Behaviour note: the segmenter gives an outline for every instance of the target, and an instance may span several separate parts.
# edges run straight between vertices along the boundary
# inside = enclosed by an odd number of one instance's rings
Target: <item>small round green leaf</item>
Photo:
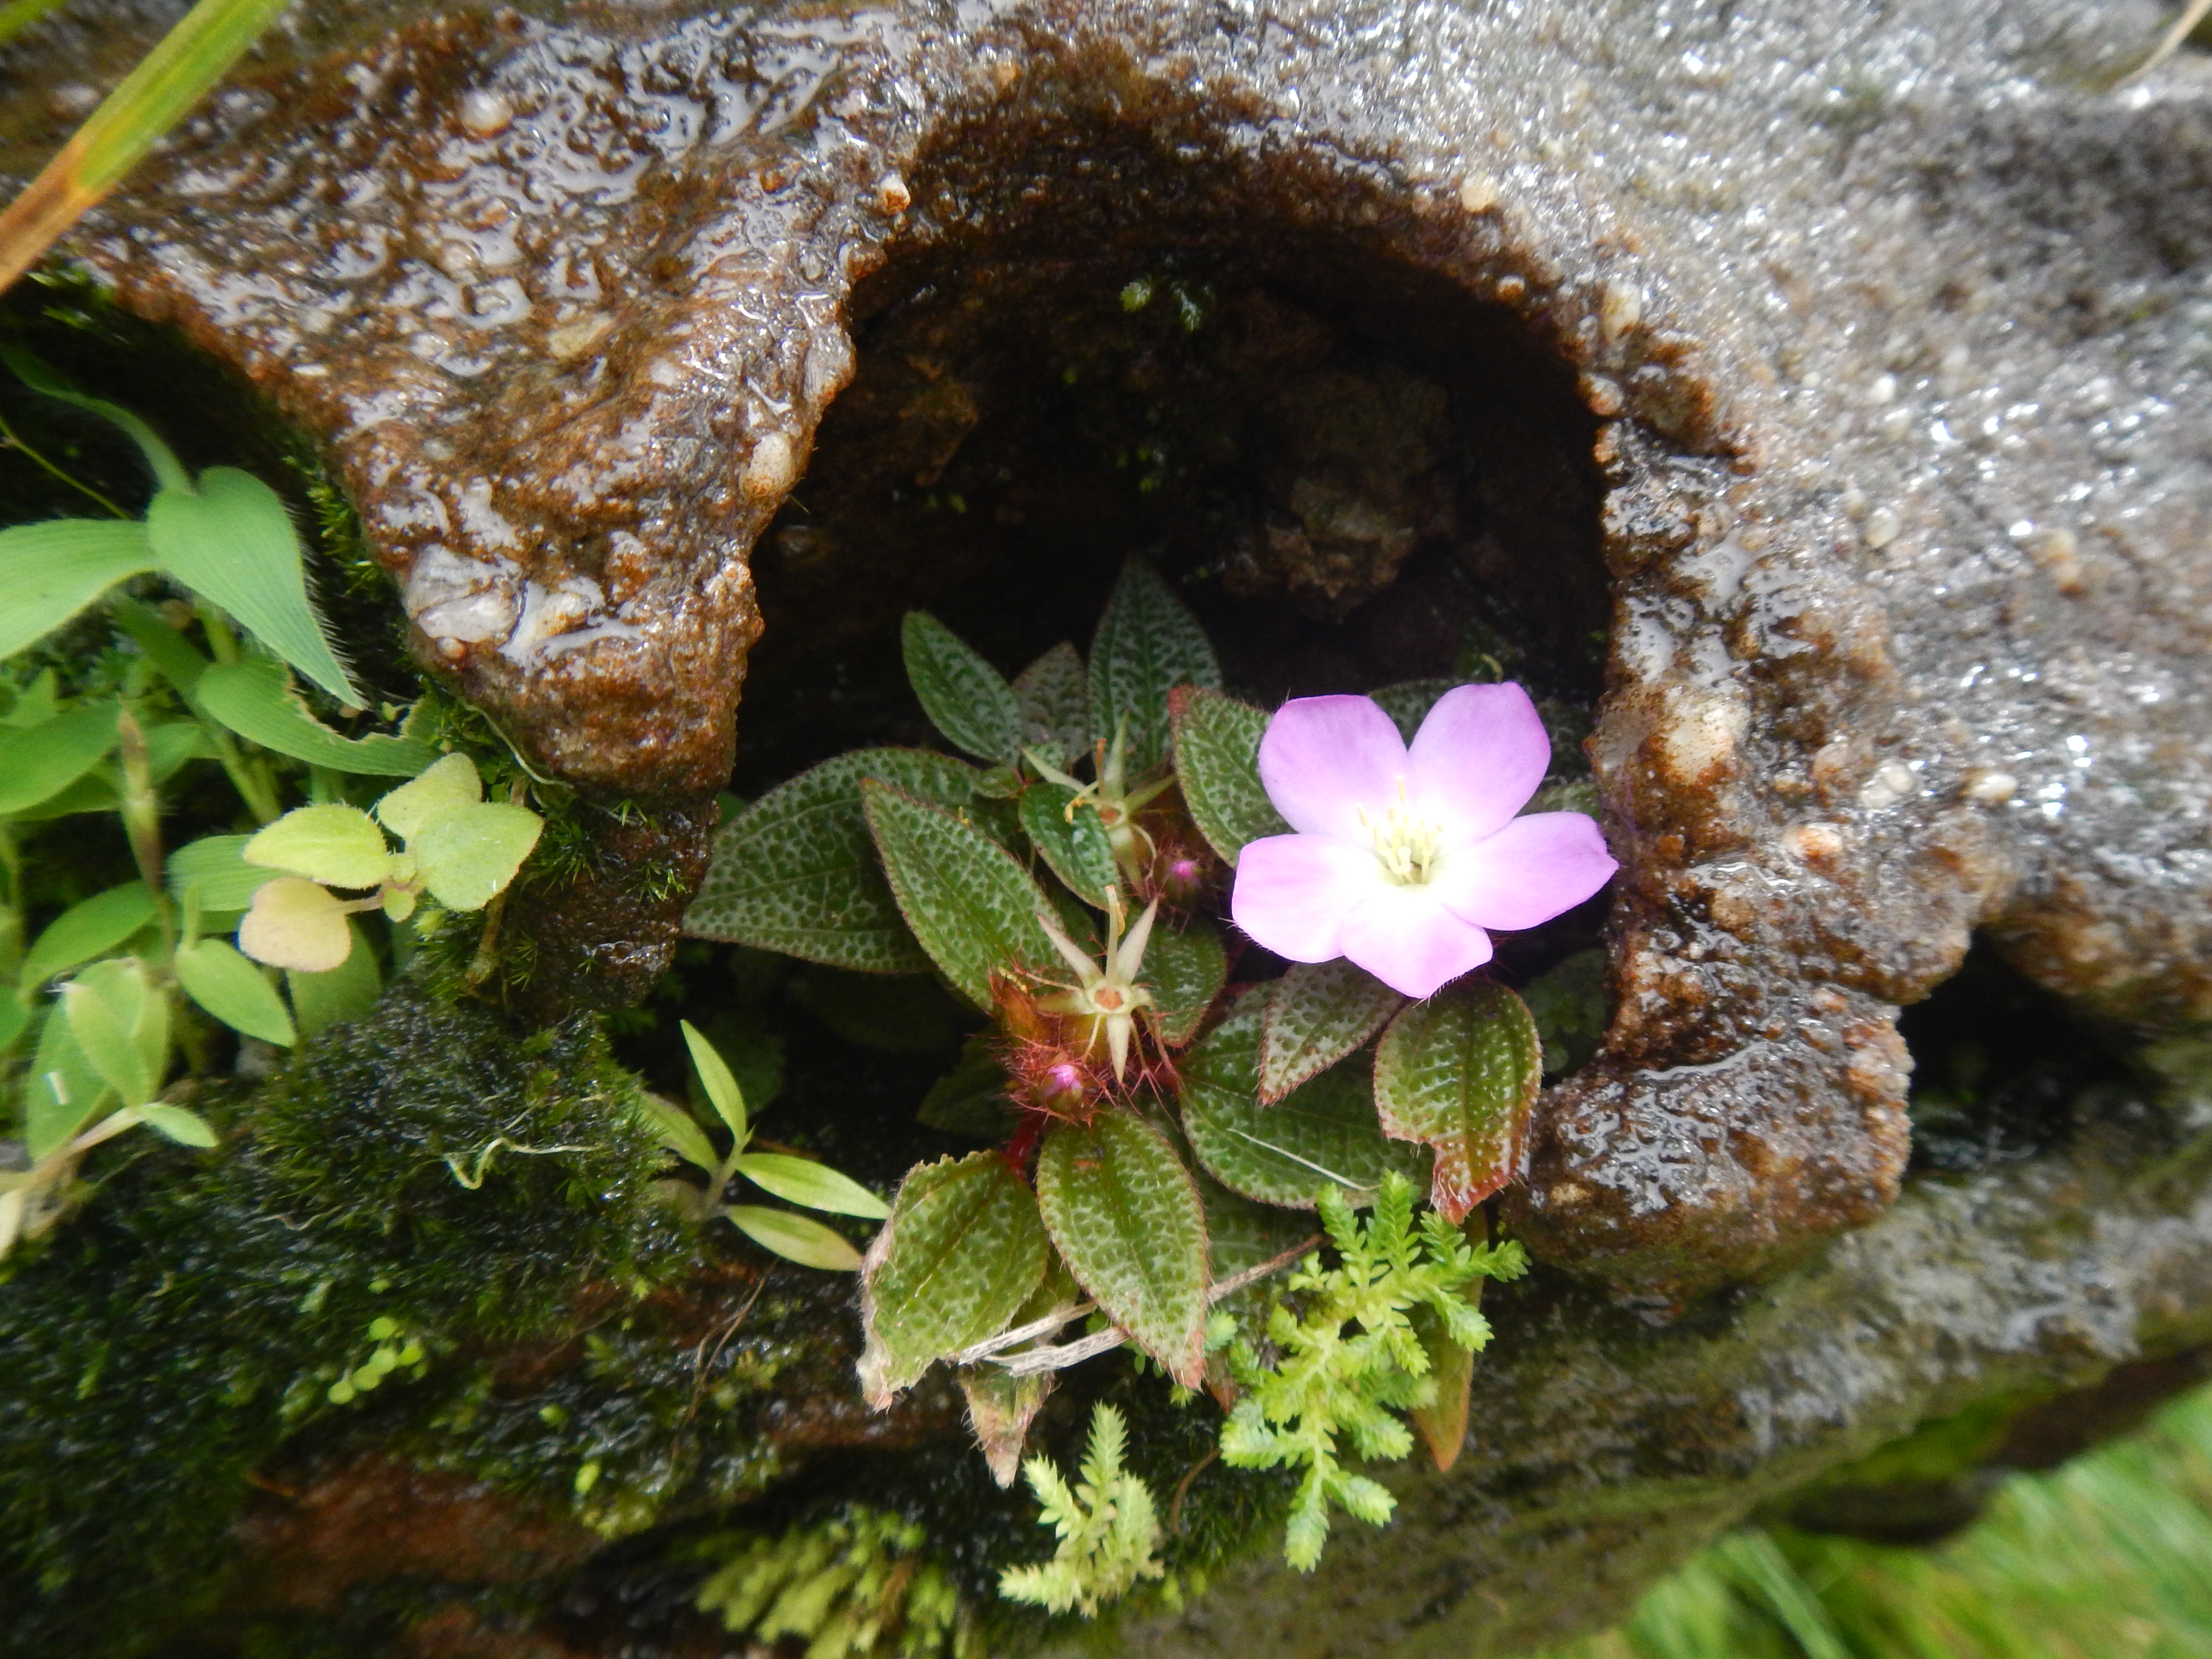
[[[416,860],[419,878],[433,896],[449,909],[465,912],[480,909],[511,883],[543,831],[543,820],[524,807],[503,803],[480,803],[448,810],[424,822],[409,844]]]
[[[483,787],[477,769],[468,756],[457,752],[444,756],[415,778],[386,793],[374,805],[374,815],[391,833],[410,843],[429,821],[448,811],[477,804],[483,799]]]
[[[252,836],[240,854],[246,862],[342,888],[361,890],[379,887],[387,877],[392,854],[383,833],[367,813],[349,805],[330,804],[296,808]]]
[[[319,973],[335,970],[350,955],[355,941],[343,904],[323,887],[301,878],[284,876],[266,883],[257,893],[237,932],[238,948],[255,960],[300,972]]]

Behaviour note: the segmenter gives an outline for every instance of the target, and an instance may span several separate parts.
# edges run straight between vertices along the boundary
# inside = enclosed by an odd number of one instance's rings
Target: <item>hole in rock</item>
[[[1600,552],[1593,420],[1576,400],[1571,377],[1510,313],[1377,252],[1283,227],[1255,225],[1160,241],[1085,246],[1065,227],[992,244],[933,248],[896,261],[860,286],[854,303],[857,376],[827,414],[807,475],[755,553],[765,635],[752,655],[741,713],[738,791],[748,795],[857,743],[925,739],[896,649],[901,614],[928,608],[1010,675],[1063,638],[1085,647],[1119,566],[1133,552],[1155,558],[1210,629],[1231,690],[1261,702],[1431,676],[1519,678],[1565,716],[1562,749],[1575,749],[1601,679],[1608,602]]]
[[[1963,1172],[2033,1155],[2059,1143],[2083,1116],[2085,1094],[2128,1079],[2126,1064],[2106,1035],[2003,962],[1985,942],[1977,939],[1959,971],[1922,1001],[1903,1011],[1898,1025],[1914,1060],[1909,1105],[1913,1124],[1913,1164],[1919,1169]]]

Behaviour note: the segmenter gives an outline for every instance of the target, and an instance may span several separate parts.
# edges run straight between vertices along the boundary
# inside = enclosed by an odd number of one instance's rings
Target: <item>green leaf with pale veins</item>
[[[1407,1001],[1404,996],[1348,961],[1341,958],[1327,963],[1295,964],[1274,983],[1267,1001],[1261,1044],[1257,1093],[1263,1103],[1273,1103],[1368,1042]]]
[[[210,717],[240,736],[276,752],[336,771],[361,775],[412,778],[438,759],[436,750],[412,739],[381,734],[349,739],[316,720],[290,688],[283,666],[264,659],[208,667],[198,678],[192,695]]]
[[[738,943],[836,967],[874,973],[922,973],[931,963],[904,922],[874,848],[859,790],[862,778],[879,779],[916,798],[952,806],[971,800],[979,773],[953,757],[918,750],[877,749],[854,751],[810,770],[761,799],[717,834],[705,879],[684,921],[686,933]]]
[[[1170,741],[1169,694],[1181,685],[1218,690],[1222,682],[1218,663],[1202,627],[1147,560],[1133,556],[1126,562],[1094,637],[1089,666],[1089,702],[1093,730],[1109,738],[1119,719],[1127,716],[1128,768],[1132,775],[1167,759]]]
[[[194,1002],[224,1024],[246,1035],[282,1047],[292,1047],[296,1041],[296,1030],[282,998],[255,965],[226,941],[210,939],[179,945],[173,961],[178,981]]]
[[[1226,980],[1227,959],[1219,935],[1213,924],[1203,917],[1194,917],[1179,928],[1158,923],[1149,939],[1139,979],[1155,996],[1154,1020],[1162,1040],[1171,1047],[1185,1043],[1195,1034]]]
[[[25,954],[19,972],[19,985],[26,996],[52,979],[125,943],[155,919],[154,898],[143,882],[135,880],[108,889],[74,905],[42,931]]]
[[[110,702],[70,711],[30,728],[0,732],[0,816],[36,807],[74,783],[112,751],[118,738],[120,704]]]
[[[1426,1149],[1395,1145],[1380,1131],[1366,1067],[1351,1065],[1322,1073],[1271,1107],[1260,1104],[1255,1091],[1268,987],[1247,992],[1227,1018],[1178,1061],[1183,1124],[1194,1150],[1210,1172],[1233,1190],[1265,1203],[1310,1210],[1324,1183],[1342,1188],[1355,1205],[1365,1205],[1393,1170],[1417,1182],[1429,1174]]]
[[[858,1272],[863,1268],[864,1258],[842,1234],[811,1218],[762,1206],[729,1205],[719,1211],[757,1244],[779,1256],[803,1266],[828,1271]]]
[[[226,611],[295,670],[347,706],[360,707],[364,701],[332,651],[306,590],[303,545],[280,496],[260,479],[231,467],[214,467],[201,474],[191,491],[168,486],[157,492],[147,512],[146,532],[160,565],[176,581]]]
[[[866,1346],[860,1366],[864,1394],[878,1410],[923,1374],[933,1361],[1003,1331],[1044,1275],[1048,1244],[1036,1198],[999,1152],[986,1152],[917,1167],[908,1172],[867,1256],[861,1304]]]
[[[143,524],[125,520],[62,519],[15,526],[0,531],[0,586],[9,602],[0,615],[0,659],[13,655],[61,626],[118,583],[155,568],[155,559]]]
[[[1526,1124],[1540,1083],[1541,1048],[1529,1011],[1510,988],[1479,978],[1448,987],[1434,998],[1409,1006],[1389,1026],[1378,1046],[1375,1070],[1375,1102],[1385,1131],[1395,1139],[1426,1143],[1437,1152],[1431,1203],[1455,1224],[1478,1203],[1505,1184],[1517,1170]]]
[[[991,979],[1059,960],[1037,917],[1048,907],[1045,896],[1018,860],[966,818],[952,811],[920,800],[872,779],[861,785],[867,820],[902,912],[915,936],[953,986],[981,1009],[992,1006]]]
[[[1040,656],[1017,677],[1012,688],[1022,720],[1024,742],[1056,757],[1062,769],[1070,766],[1090,751],[1092,744],[1087,671],[1074,646],[1064,641]]]
[[[1196,1387],[1202,1369],[1207,1274],[1205,1218],[1194,1180],[1162,1132],[1132,1112],[1109,1109],[1087,1126],[1056,1121],[1045,1136],[1036,1170],[1038,1206],[1052,1240],[1079,1282],[1139,1347],[1157,1359],[1182,1387]]]
[[[1052,872],[1087,903],[1103,909],[1107,905],[1105,888],[1120,881],[1106,830],[1096,811],[1086,802],[1076,805],[1078,792],[1048,781],[1032,784],[1023,793],[1018,804],[1023,829]]]
[[[913,611],[906,614],[902,629],[902,659],[912,687],[932,723],[956,747],[986,762],[1011,765],[1018,761],[1023,738],[1022,718],[1015,692],[983,657],[927,612]]]
[[[1172,700],[1176,770],[1182,796],[1198,828],[1216,853],[1233,866],[1241,847],[1251,841],[1291,832],[1267,796],[1257,772],[1256,753],[1271,717],[1266,711],[1213,691],[1194,689],[1178,691]]]

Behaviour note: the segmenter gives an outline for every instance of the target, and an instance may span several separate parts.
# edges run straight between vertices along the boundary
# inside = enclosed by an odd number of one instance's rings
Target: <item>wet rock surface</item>
[[[2202,489],[2203,72],[2186,60],[2124,94],[2083,88],[2154,25],[2150,8],[1968,5],[1807,13],[1778,3],[1730,9],[1589,5],[1534,18],[1441,7],[629,9],[366,15],[279,47],[82,233],[74,248],[131,308],[176,323],[325,441],[411,617],[416,654],[498,717],[541,763],[593,789],[684,807],[727,775],[738,693],[763,622],[750,554],[803,475],[823,415],[854,371],[855,283],[972,300],[968,347],[1012,325],[991,301],[1061,309],[1102,262],[1170,256],[1261,290],[1439,284],[1553,364],[1595,425],[1611,641],[1593,757],[1626,872],[1614,922],[1615,1019],[1602,1056],[1547,1103],[1516,1220],[1541,1254],[1663,1297],[1765,1269],[1888,1203],[1905,1161],[1905,1060],[1893,1018],[1954,969],[1978,925],[2033,979],[2121,1022],[2184,1024],[2212,1012]],[[1343,606],[1455,526],[1422,451],[1449,422],[1419,385],[1316,368],[1218,559],[1222,592],[1273,585]],[[1431,387],[1527,425],[1549,397],[1537,380],[1425,364]],[[1571,564],[1500,539],[1485,589],[1554,593]],[[955,455],[972,392],[939,377],[917,420]],[[1347,460],[1379,420],[1390,459]],[[1506,497],[1530,469],[1491,456]]]
[[[2212,410],[2212,77],[2188,58],[2120,92],[2095,87],[2161,20],[2150,4],[2025,3],[1245,6],[379,6],[301,24],[85,227],[70,248],[135,313],[173,324],[324,444],[392,580],[417,659],[488,711],[538,763],[639,817],[624,855],[692,870],[724,781],[764,785],[882,716],[888,630],[908,604],[939,605],[996,655],[1075,629],[1133,545],[1159,552],[1255,693],[1344,689],[1465,667],[1472,621],[1551,696],[1596,706],[1589,756],[1623,873],[1609,928],[1613,1019],[1599,1056],[1547,1097],[1508,1218],[1540,1258],[1634,1303],[1547,1277],[1501,1310],[1491,1413],[1455,1475],[1407,1477],[1394,1532],[1340,1537],[1320,1578],[1254,1572],[1125,1640],[1149,1653],[1497,1652],[1601,1616],[1713,1528],[1922,1421],[2002,1391],[2077,1383],[2212,1335],[2201,1100],[2142,1076],[2141,1047],[2212,1021],[2212,580],[2202,435]],[[1951,981],[1977,933],[2063,1017],[2103,1033],[2124,1081],[2073,1075],[1981,1117],[1920,1101],[1923,1170],[1905,1193],[1913,1062],[1898,1013]],[[672,900],[613,877],[527,931],[556,1001],[635,996],[667,960]],[[158,7],[32,39],[5,59],[10,164],[25,168],[162,20]],[[1695,1293],[1787,1269],[1766,1288]]]

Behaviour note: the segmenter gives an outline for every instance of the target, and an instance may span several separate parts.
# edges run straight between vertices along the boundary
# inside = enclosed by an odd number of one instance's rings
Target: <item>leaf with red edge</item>
[[[1437,1152],[1431,1202],[1455,1224],[1516,1174],[1528,1116],[1540,1083],[1540,1043],[1528,1009],[1514,991],[1480,978],[1449,987],[1434,998],[1411,1005],[1393,1021],[1378,1045],[1375,1071],[1375,1099],[1384,1132],[1394,1139],[1428,1143]]]

